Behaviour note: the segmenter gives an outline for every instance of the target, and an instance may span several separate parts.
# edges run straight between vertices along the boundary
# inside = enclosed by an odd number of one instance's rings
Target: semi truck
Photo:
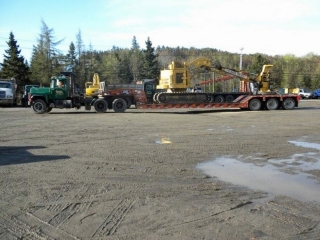
[[[228,76],[238,77],[243,82],[247,83],[252,86],[248,92],[226,93],[222,93],[188,92],[187,89],[191,86],[188,75],[189,71],[187,68],[179,69],[172,67],[165,74],[161,71],[161,78],[158,85],[151,79],[144,80],[140,83],[134,84],[123,84],[109,85],[105,82],[100,82],[99,86],[98,97],[94,98],[77,94],[74,90],[76,85],[74,73],[66,72],[62,72],[60,76],[51,78],[50,88],[32,88],[30,92],[30,96],[29,100],[34,112],[40,114],[49,112],[54,108],[74,108],[79,109],[83,104],[86,110],[94,109],[97,113],[103,113],[110,109],[117,113],[126,111],[131,105],[135,105],[139,109],[158,109],[181,108],[233,108],[248,109],[253,111],[257,111],[262,109],[275,110],[280,109],[291,110],[298,106],[300,99],[299,94],[282,94],[275,92],[269,90],[269,70],[273,65],[264,65],[260,74],[253,77],[248,74],[231,69],[223,67],[217,63],[213,64],[203,58],[192,63],[198,67],[203,67],[211,71],[215,71]],[[64,83],[63,88],[57,83]],[[226,76],[224,80],[230,79]]]
[[[17,98],[16,93],[17,85],[15,77],[10,79],[0,79],[0,105],[5,106],[12,106],[16,105]]]
[[[83,104],[85,99],[84,96],[77,91],[75,79],[75,74],[72,72],[61,72],[59,77],[52,77],[50,80],[50,87],[32,88],[30,90],[29,101],[28,105],[30,105],[34,112],[38,114],[48,113],[54,108],[61,108],[59,109],[68,108],[73,108],[80,109],[81,105]]]

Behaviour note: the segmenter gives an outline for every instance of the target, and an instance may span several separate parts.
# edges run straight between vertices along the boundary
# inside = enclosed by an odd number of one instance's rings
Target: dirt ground
[[[320,239],[320,198],[317,194],[320,190],[320,123],[320,100],[301,100],[299,108],[291,111],[284,110],[255,112],[236,110],[144,110],[130,109],[123,113],[109,112],[102,114],[80,110],[54,110],[49,114],[37,115],[29,108],[0,108],[1,133],[0,138],[0,239],[192,239],[309,239]],[[199,168],[199,164],[214,162],[222,158],[235,159],[240,166],[227,166],[236,170],[232,175],[224,164],[220,165],[219,176]],[[248,178],[249,184],[261,181],[260,186],[270,185],[270,192],[222,179],[224,176]],[[304,181],[313,181],[313,185],[297,188],[288,176],[303,176],[308,176]],[[287,173],[278,182],[273,174],[263,175],[266,171],[256,174],[267,165],[272,166],[270,173]],[[289,179],[289,184],[284,185],[282,194],[272,192],[279,185]],[[243,164],[254,170],[248,175],[242,172]],[[305,198],[297,199],[294,193],[301,193]]]

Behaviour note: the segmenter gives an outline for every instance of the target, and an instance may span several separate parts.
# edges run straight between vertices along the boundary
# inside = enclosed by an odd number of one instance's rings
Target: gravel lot
[[[237,110],[144,110],[130,109],[123,113],[109,112],[102,114],[80,110],[54,110],[49,114],[37,115],[29,108],[0,108],[1,133],[0,158],[0,239],[199,239],[319,239],[320,233],[320,110],[320,100],[301,100],[299,108],[291,111],[282,110],[253,112]]]

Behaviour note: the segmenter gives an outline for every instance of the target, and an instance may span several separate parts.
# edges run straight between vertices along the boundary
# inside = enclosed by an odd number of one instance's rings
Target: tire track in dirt
[[[133,206],[136,200],[124,199],[120,201],[120,202],[112,211],[105,220],[93,234],[92,237],[100,237],[113,235],[116,231],[119,225],[123,220],[128,212],[130,211]]]
[[[11,216],[6,216],[4,217],[0,217],[0,224],[1,228],[0,239],[14,239],[35,240],[54,240],[54,238],[52,238],[41,231],[39,226],[32,226],[24,222],[19,220],[17,217]]]

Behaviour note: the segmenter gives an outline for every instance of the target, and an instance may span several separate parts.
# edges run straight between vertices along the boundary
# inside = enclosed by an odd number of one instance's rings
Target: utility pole
[[[240,57],[240,62],[239,69],[242,70],[242,51],[244,48],[239,49],[241,50]]]

